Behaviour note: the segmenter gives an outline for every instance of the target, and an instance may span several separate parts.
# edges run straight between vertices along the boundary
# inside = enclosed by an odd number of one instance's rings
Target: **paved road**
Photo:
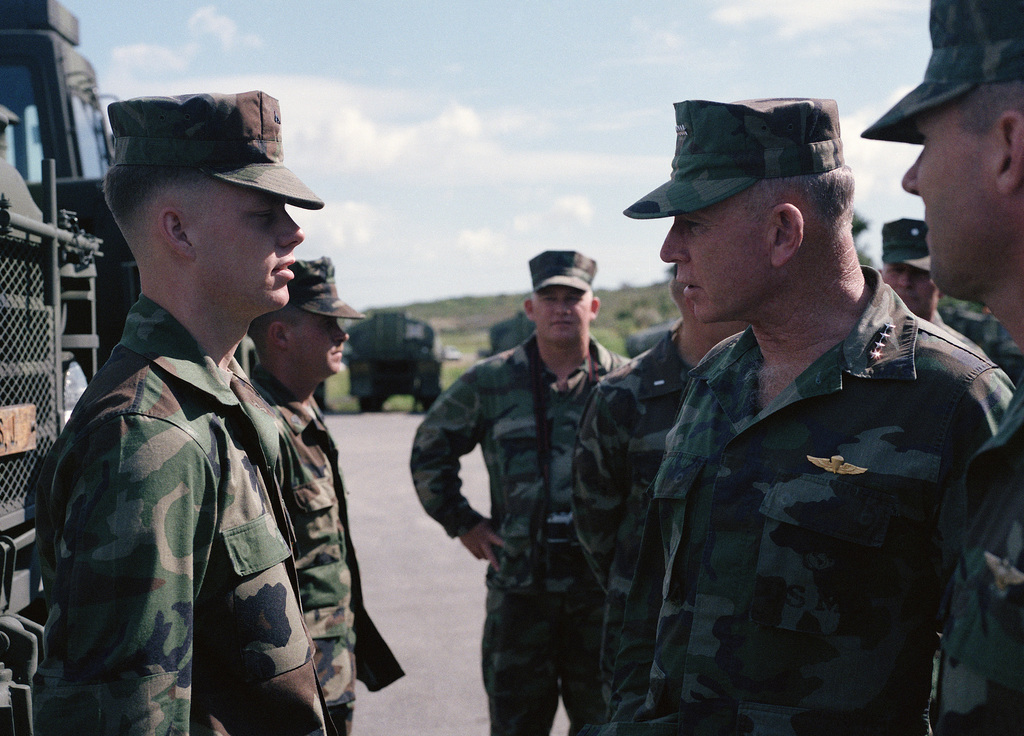
[[[485,602],[484,563],[473,558],[457,540],[453,540],[422,510],[414,491],[407,465],[413,437],[422,415],[395,413],[328,416],[327,423],[339,446],[341,467],[346,481],[352,535],[359,560],[368,611],[404,668],[406,676],[383,690],[372,694],[358,683],[354,736],[487,736],[489,729],[486,698],[480,672],[480,644]],[[489,507],[486,471],[479,450],[463,459],[464,491],[475,508],[486,514]],[[561,706],[551,734],[568,735],[568,721]]]

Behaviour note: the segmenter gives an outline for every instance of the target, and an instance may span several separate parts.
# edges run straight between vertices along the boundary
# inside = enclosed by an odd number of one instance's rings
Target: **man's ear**
[[[532,297],[529,297],[525,299],[523,304],[525,313],[529,320],[534,321],[533,308],[534,307]]]
[[[590,310],[593,317],[597,317],[600,307],[600,299],[595,295],[592,296],[591,310]]]
[[[998,192],[1005,195],[1017,193],[1024,187],[1024,112],[1008,109],[1001,114],[994,126],[995,142],[997,154],[995,177],[995,185]]]
[[[804,218],[799,208],[790,203],[785,202],[777,205],[773,208],[768,222],[767,245],[772,266],[778,268],[789,262],[797,253],[803,241],[804,227]]]
[[[157,227],[161,242],[169,248],[175,257],[190,260],[195,260],[196,256],[195,248],[189,240],[182,214],[178,207],[168,206],[159,211]]]
[[[274,321],[267,327],[267,342],[279,350],[287,348],[290,338],[290,330],[287,324],[282,321]]]

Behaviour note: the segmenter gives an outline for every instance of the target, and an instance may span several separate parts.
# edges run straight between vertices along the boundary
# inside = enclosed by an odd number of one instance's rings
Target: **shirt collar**
[[[127,316],[121,340],[122,345],[146,358],[178,378],[212,397],[223,405],[233,406],[241,403],[228,385],[232,374],[247,382],[244,371],[233,357],[226,372],[221,369],[213,358],[202,350],[199,344],[183,325],[166,310],[142,294]]]
[[[862,267],[868,289],[872,292],[870,300],[854,326],[839,346],[840,354],[837,366],[841,371],[857,377],[869,379],[912,380],[916,378],[915,355],[918,330],[917,319],[897,297],[894,291],[882,281],[879,272],[869,267]],[[761,355],[752,331],[749,326],[739,337],[724,343],[710,353],[690,372],[690,376],[712,380],[745,358],[749,359]]]
[[[281,417],[285,426],[295,435],[301,434],[316,417],[315,405],[309,406],[297,400],[283,384],[261,364],[257,364],[253,370],[253,380],[260,391]]]

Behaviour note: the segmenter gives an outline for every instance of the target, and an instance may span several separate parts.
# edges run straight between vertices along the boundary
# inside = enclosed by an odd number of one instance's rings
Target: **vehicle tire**
[[[382,408],[384,401],[378,397],[374,396],[368,397],[360,397],[359,402],[360,410],[363,412],[379,412]]]

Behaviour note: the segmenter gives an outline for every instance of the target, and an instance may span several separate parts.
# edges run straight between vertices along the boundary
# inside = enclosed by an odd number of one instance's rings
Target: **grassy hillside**
[[[526,293],[480,297],[463,297],[424,303],[416,303],[379,311],[404,311],[411,317],[428,322],[435,330],[442,345],[453,345],[466,355],[477,355],[479,351],[489,349],[488,330],[493,324],[513,316],[521,309]],[[614,290],[597,290],[596,295],[601,299],[601,308],[593,329],[598,340],[611,350],[623,352],[626,337],[633,332],[669,319],[677,312],[670,297],[667,279],[664,283],[640,287],[624,287]]]
[[[428,322],[435,330],[440,346],[453,346],[462,353],[462,360],[445,362],[442,368],[442,387],[445,388],[478,358],[490,351],[489,330],[492,325],[513,316],[521,309],[526,293],[479,297],[463,297],[367,311],[370,315],[377,311],[404,311],[411,317]],[[640,287],[624,287],[614,290],[597,290],[596,295],[601,299],[601,308],[592,330],[596,339],[612,351],[625,354],[625,340],[632,333],[672,318],[678,314],[669,294],[668,280],[663,283]],[[348,393],[348,378],[345,372],[327,381],[327,405],[330,410],[343,412],[358,411],[357,403]],[[397,396],[388,400],[384,410],[409,411],[412,407],[411,397]]]

